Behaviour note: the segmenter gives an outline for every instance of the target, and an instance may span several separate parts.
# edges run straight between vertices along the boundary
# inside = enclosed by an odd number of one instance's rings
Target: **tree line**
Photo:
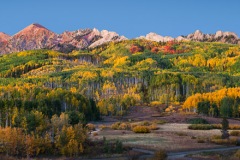
[[[187,98],[183,105],[183,109],[189,112],[197,112],[198,114],[202,114],[204,115],[218,117],[218,116],[225,117],[239,117],[240,115],[240,87],[235,87],[237,88],[226,88],[213,92],[200,94],[200,93],[195,94]]]

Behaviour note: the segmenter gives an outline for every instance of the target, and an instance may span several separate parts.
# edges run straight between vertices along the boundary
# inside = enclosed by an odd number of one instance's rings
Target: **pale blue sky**
[[[172,36],[185,35],[193,32],[198,29],[206,33],[215,33],[217,30],[230,31],[236,32],[240,37],[240,0],[1,0],[0,5],[0,31],[12,35],[32,23],[38,23],[57,33],[61,33],[66,30],[72,31],[73,30],[87,28],[97,28],[100,30],[105,29],[116,32],[129,38],[131,38],[146,34],[150,32],[155,32],[162,35],[168,35]]]

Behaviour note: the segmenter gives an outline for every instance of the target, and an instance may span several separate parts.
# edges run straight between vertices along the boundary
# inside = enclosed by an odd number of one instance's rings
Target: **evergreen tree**
[[[234,99],[230,97],[225,97],[221,100],[220,107],[220,113],[222,117],[230,117],[232,116],[234,101]]]
[[[221,129],[222,135],[222,139],[230,138],[229,137],[228,129],[229,127],[229,123],[226,117],[224,117],[222,121],[222,131]]]
[[[197,113],[199,114],[208,115],[209,113],[210,106],[210,102],[208,101],[202,101],[204,102],[199,102],[198,104]]]

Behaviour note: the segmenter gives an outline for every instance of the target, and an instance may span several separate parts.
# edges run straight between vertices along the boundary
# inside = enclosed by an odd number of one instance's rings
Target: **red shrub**
[[[161,50],[160,49],[159,47],[153,47],[151,50],[151,52],[156,53],[157,53]]]
[[[132,53],[141,52],[143,51],[143,47],[136,45],[132,45],[130,48],[130,52]]]

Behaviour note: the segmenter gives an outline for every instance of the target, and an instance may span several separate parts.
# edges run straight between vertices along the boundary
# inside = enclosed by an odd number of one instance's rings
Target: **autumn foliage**
[[[86,140],[86,129],[83,128],[81,124],[73,126],[69,126],[69,124],[57,129],[56,133],[54,134],[49,131],[42,135],[32,133],[30,134],[26,134],[23,129],[6,127],[7,128],[0,128],[0,153],[4,153],[8,155],[14,156],[25,157],[34,157],[40,155],[47,155],[51,154],[68,156],[72,157],[73,156],[78,156],[84,152],[84,144]]]
[[[235,117],[239,117],[240,93],[240,88],[238,87],[236,88],[226,88],[213,92],[200,94],[200,93],[195,94],[187,98],[183,105],[183,109],[187,111],[196,112],[202,104],[205,104],[204,109],[205,114],[210,115],[217,115],[216,112],[220,112],[221,117],[222,116]]]
[[[133,130],[132,128],[133,132],[138,133],[150,133],[151,132],[148,126],[137,126],[133,128]]]
[[[151,52],[156,53],[157,53],[161,50],[160,49],[159,47],[153,47],[151,50]]]
[[[143,51],[143,47],[139,45],[132,45],[129,50],[131,50],[129,51],[133,54],[138,52],[142,52]]]

